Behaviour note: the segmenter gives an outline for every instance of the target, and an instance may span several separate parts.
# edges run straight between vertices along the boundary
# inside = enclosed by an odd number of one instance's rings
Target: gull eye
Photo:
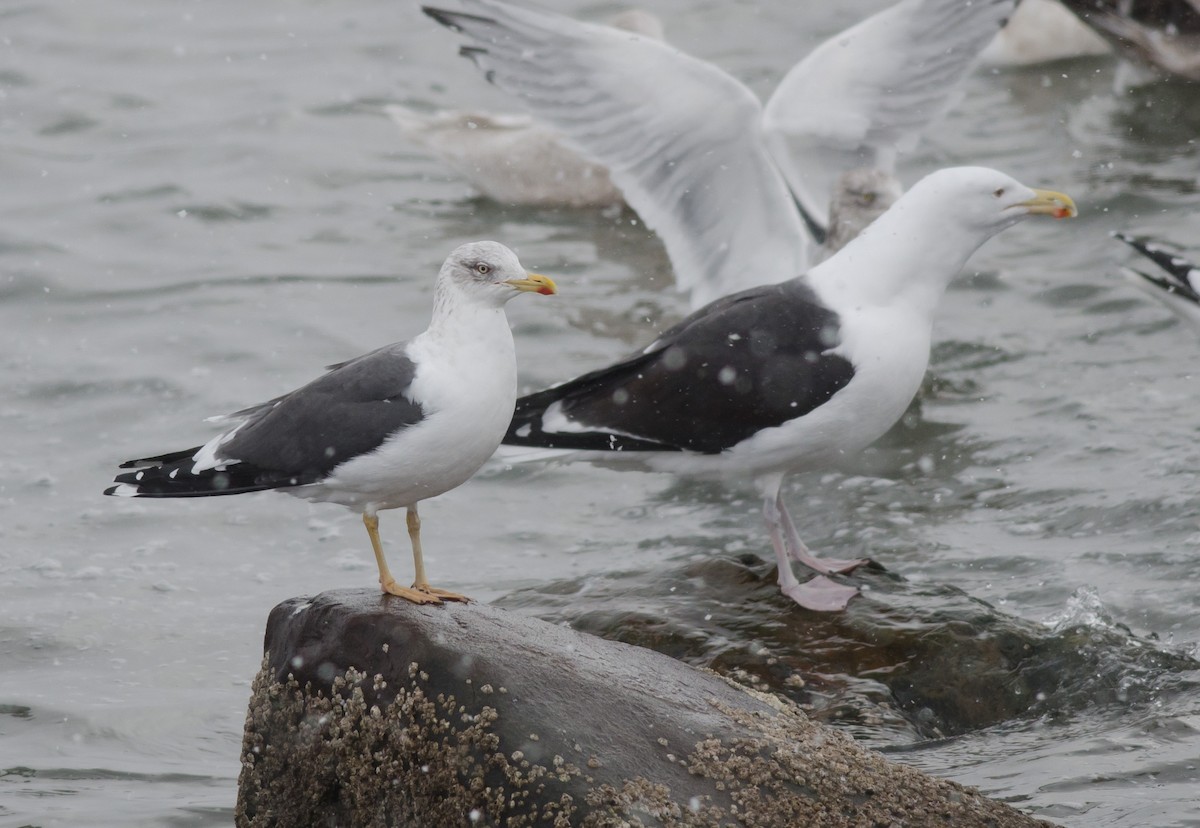
[[[877,198],[877,194],[874,192],[865,192],[861,194],[861,199],[864,204],[869,206],[873,204]]]
[[[1005,193],[1005,188],[1002,187],[997,189],[993,192],[993,196],[997,198],[1003,197]]]
[[[475,271],[479,274],[485,276],[492,272],[492,267],[486,263],[480,262],[475,265]]]

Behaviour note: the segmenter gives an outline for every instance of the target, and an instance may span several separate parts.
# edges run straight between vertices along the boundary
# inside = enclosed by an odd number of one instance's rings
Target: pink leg
[[[856,588],[840,584],[820,574],[804,583],[798,582],[791,568],[791,557],[784,535],[784,522],[787,512],[780,512],[777,499],[765,495],[764,500],[764,514],[777,560],[778,580],[782,593],[804,608],[817,611],[839,611],[845,609],[850,599],[859,594]]]
[[[867,564],[869,559],[849,559],[819,558],[813,555],[800,538],[784,503],[781,491],[776,497],[776,505],[789,546],[789,553],[794,560],[820,574],[848,574],[858,567]]]

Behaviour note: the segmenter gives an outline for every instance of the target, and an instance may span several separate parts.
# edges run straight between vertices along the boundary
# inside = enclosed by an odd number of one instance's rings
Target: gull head
[[[458,293],[481,303],[499,307],[523,291],[547,295],[558,293],[555,283],[544,275],[526,272],[514,252],[502,244],[492,241],[480,241],[461,245],[452,252],[443,265],[439,274],[439,281],[456,289]]]
[[[983,167],[959,167],[939,170],[924,177],[839,252],[809,272],[808,278],[828,296],[838,293],[847,306],[870,304],[902,307],[932,315],[945,288],[982,244],[1004,229],[1030,216],[1072,217],[1077,213],[1073,200],[1059,192],[1031,188],[1003,173]]]
[[[1046,215],[1058,218],[1068,218],[1077,215],[1076,206],[1070,197],[1060,192],[1031,188],[996,170],[980,167],[957,167],[940,170],[925,177],[911,189],[909,195],[927,207],[932,219],[939,214],[949,222],[986,238],[1030,216]]]

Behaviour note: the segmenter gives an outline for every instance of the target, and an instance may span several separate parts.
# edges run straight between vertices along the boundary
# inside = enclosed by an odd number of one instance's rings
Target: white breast
[[[311,500],[336,502],[357,509],[387,509],[408,506],[455,488],[469,479],[496,450],[511,420],[516,398],[516,370],[514,342],[501,309],[481,309],[456,322],[453,329],[430,330],[410,342],[408,354],[418,367],[409,395],[423,406],[424,420],[391,436],[375,451],[346,462],[320,483],[287,491]]]

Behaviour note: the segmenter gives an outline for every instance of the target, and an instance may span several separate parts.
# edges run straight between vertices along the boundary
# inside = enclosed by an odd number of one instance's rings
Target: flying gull
[[[432,320],[427,330],[408,342],[395,343],[331,367],[326,374],[295,391],[219,419],[232,426],[202,446],[127,462],[120,467],[138,469],[119,475],[105,494],[130,497],[192,497],[226,495],[273,489],[313,501],[338,503],[360,512],[374,551],[383,590],[418,604],[468,600],[462,595],[430,587],[423,566],[417,503],[464,484],[495,451],[509,423],[516,396],[516,365],[513,338],[502,308],[520,292],[556,293],[555,283],[543,275],[526,273],[513,252],[497,242],[484,241],[461,245],[445,261],[435,283]],[[412,588],[399,586],[389,572],[378,533],[378,511],[405,507],[416,575]]]
[[[1072,199],[1057,192],[1030,189],[1004,174],[985,168],[947,168],[925,177],[844,249],[799,278],[730,295],[698,310],[631,357],[520,400],[504,443],[558,450],[572,458],[626,462],[656,470],[724,479],[735,476],[752,477],[763,500],[763,510],[776,556],[781,590],[802,606],[818,610],[841,610],[857,591],[828,577],[863,563],[817,558],[802,543],[784,503],[780,486],[789,471],[823,467],[872,443],[899,419],[918,390],[928,362],[934,312],[945,287],[983,241],[1030,215],[1074,216]],[[800,584],[790,566],[796,560],[817,574]]]
[[[1162,273],[1148,273],[1132,268],[1122,268],[1123,272],[1136,285],[1165,305],[1186,321],[1200,327],[1200,267],[1163,247],[1160,243],[1144,239],[1139,239],[1124,233],[1112,234],[1161,268]]]
[[[424,7],[429,16],[474,41],[461,49],[496,86],[521,98],[536,117],[565,134],[585,155],[604,164],[629,204],[663,240],[680,288],[690,292],[693,308],[743,287],[782,281],[804,271],[814,259],[809,227],[822,237],[834,181],[845,170],[866,166],[893,173],[896,156],[912,147],[920,130],[952,103],[973,61],[1012,10],[1015,0],[904,0],[826,41],[787,74],[765,108],[748,88],[718,68],[660,41],[493,0],[458,0],[459,11]]]

